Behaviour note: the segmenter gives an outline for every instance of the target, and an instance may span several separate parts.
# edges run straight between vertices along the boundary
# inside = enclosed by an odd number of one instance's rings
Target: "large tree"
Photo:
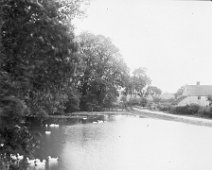
[[[140,67],[136,69],[135,69],[132,74],[132,76],[128,77],[128,84],[126,88],[126,94],[136,94],[140,96],[140,97],[144,97],[145,93],[145,89],[151,82],[150,78],[147,75],[144,68]]]
[[[65,97],[65,92],[70,81],[70,77],[72,77],[74,72],[74,66],[77,61],[77,59],[74,54],[76,50],[76,46],[73,40],[74,38],[73,31],[63,22],[64,18],[59,11],[62,5],[58,2],[49,0],[40,2],[27,0],[7,0],[9,1],[4,1],[1,7],[3,24],[1,30],[3,49],[2,47],[1,74],[1,78],[5,81],[1,81],[1,88],[2,92],[1,95],[6,96],[14,95],[27,103],[33,113],[37,113],[38,110],[48,111],[48,113],[54,113],[57,107],[54,106],[60,101],[62,102]]]
[[[182,97],[185,87],[186,86],[181,86],[183,87],[180,87],[174,95],[175,95],[175,99],[179,99],[177,98]]]
[[[78,5],[76,5],[74,0],[65,1],[47,0],[43,1],[39,0],[1,0],[0,3],[0,115],[5,117],[1,119],[0,134],[0,143],[4,143],[3,149],[1,146],[0,151],[8,154],[22,151],[26,153],[32,151],[28,144],[33,141],[33,138],[23,123],[23,116],[30,114],[53,114],[64,110],[66,102],[73,93],[73,82],[69,80],[75,75],[75,66],[78,61],[77,54],[77,46],[74,42],[74,38],[73,27],[70,27],[70,20],[78,11]],[[63,8],[69,1],[69,5],[64,12]],[[69,9],[73,13],[66,13]]]
[[[156,96],[161,95],[162,92],[161,89],[157,88],[159,87],[153,86],[148,86],[148,88],[146,90],[146,95]]]
[[[81,109],[86,110],[90,107],[100,109],[103,107],[108,107],[112,105],[118,95],[117,87],[124,86],[124,82],[125,78],[128,73],[127,66],[123,61],[120,55],[119,51],[110,40],[101,35],[95,35],[88,33],[83,33],[78,37],[78,41],[80,46],[80,53],[82,61],[81,62],[81,72],[79,84],[79,89],[81,93]]]

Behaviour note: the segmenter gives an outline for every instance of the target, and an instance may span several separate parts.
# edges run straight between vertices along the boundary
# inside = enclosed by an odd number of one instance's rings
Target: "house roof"
[[[212,96],[212,85],[188,85],[184,87],[183,96]]]

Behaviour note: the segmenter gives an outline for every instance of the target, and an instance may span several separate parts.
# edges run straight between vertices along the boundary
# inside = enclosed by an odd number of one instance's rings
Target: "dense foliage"
[[[128,79],[126,87],[126,94],[136,94],[141,97],[144,97],[146,92],[146,88],[151,84],[151,80],[150,79],[147,75],[145,71],[145,69],[140,67],[140,68],[135,69],[132,74],[132,76],[128,76]]]
[[[147,90],[146,91],[146,95],[156,96],[161,95],[162,92],[158,87],[154,86],[148,86]]]
[[[74,74],[73,66],[77,59],[74,54],[76,49],[73,39],[74,39],[73,32],[70,31],[66,25],[62,24],[57,10],[59,4],[48,1],[43,2],[42,6],[30,1],[19,1],[11,0],[9,1],[5,1],[2,7],[3,15],[2,17],[3,23],[1,30],[2,39],[1,62],[1,98],[4,99],[4,97],[13,96],[23,101],[28,106],[29,110],[32,114],[36,114],[40,112],[45,113],[52,113],[58,111],[59,105],[65,101],[65,93],[70,83],[69,78]]]
[[[92,34],[87,33],[83,33],[78,37],[79,47],[81,59],[81,63],[80,68],[81,72],[79,76],[79,81],[78,88],[81,94],[81,101],[80,105],[82,110],[88,110],[93,109],[100,110],[101,108],[108,107],[112,106],[113,102],[115,102],[118,95],[117,88],[125,85],[126,75],[128,75],[127,67],[120,56],[118,49],[113,45],[111,41],[103,36],[99,35],[96,36]]]
[[[51,0],[46,1],[28,0],[2,0],[0,3],[0,87],[0,119],[1,123],[0,130],[0,142],[1,144],[0,153],[6,153],[6,155],[1,155],[1,159],[8,158],[11,153],[16,154],[16,153],[29,154],[36,144],[33,136],[25,125],[24,117],[27,115],[39,115],[43,116],[49,114],[54,114],[58,112],[63,112],[68,101],[75,92],[73,85],[70,79],[75,73],[74,67],[78,61],[76,54],[77,50],[77,46],[74,40],[73,28],[65,17],[70,18],[79,11],[76,4],[70,2],[69,9],[72,10],[72,14],[66,13],[68,9],[60,10],[67,4]]]

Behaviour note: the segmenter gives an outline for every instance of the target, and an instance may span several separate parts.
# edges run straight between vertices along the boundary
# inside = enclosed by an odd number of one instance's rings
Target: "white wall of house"
[[[202,96],[198,98],[198,96],[188,96],[177,104],[179,105],[177,106],[182,106],[194,104],[197,104],[201,106],[209,106],[209,104],[208,97],[204,96]]]

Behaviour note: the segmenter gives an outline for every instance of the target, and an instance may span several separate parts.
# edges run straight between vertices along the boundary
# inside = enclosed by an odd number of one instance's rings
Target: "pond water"
[[[51,134],[46,134],[44,130],[39,127],[35,127],[35,131],[39,131],[42,132],[41,139],[41,145],[40,149],[36,151],[36,157],[41,158],[45,158],[48,156],[59,158],[57,162],[44,167],[37,166],[37,169],[44,170],[117,170],[172,170],[198,170],[202,169],[207,170],[212,169],[212,128],[181,123],[177,122],[130,116],[111,116],[105,122],[100,121],[99,123],[94,122],[69,125],[60,125],[60,127],[43,127],[47,130],[51,132]],[[32,166],[29,170],[34,169]]]

